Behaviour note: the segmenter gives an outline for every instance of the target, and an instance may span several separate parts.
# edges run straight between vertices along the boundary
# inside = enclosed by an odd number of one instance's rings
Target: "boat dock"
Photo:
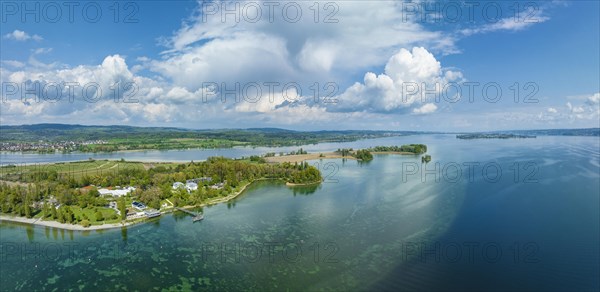
[[[203,215],[202,214],[193,212],[182,208],[176,207],[174,207],[175,209],[191,215],[194,216],[192,219],[193,222],[199,221],[204,219]]]

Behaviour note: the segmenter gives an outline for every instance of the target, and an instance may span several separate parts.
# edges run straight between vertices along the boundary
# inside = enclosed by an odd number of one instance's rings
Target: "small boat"
[[[192,218],[193,222],[200,221],[204,219],[204,216],[202,214],[198,214],[198,215]]]

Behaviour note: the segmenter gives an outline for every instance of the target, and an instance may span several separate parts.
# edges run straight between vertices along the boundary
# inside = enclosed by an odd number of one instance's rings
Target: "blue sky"
[[[258,1],[217,2],[175,1],[118,2],[81,2],[73,8],[72,21],[65,2],[5,2],[0,6],[0,76],[3,102],[0,120],[1,124],[45,123],[112,124],[172,126],[195,128],[277,127],[304,130],[327,129],[373,129],[459,131],[514,129],[599,127],[600,77],[600,6],[598,1],[547,1],[531,2],[481,1],[472,6],[456,1],[385,1],[307,2],[279,2],[270,20],[266,3]],[[223,15],[223,7],[237,12],[239,21],[232,15]],[[294,23],[294,8],[302,12]],[[256,7],[261,9],[261,16],[255,15]],[[473,85],[472,101],[467,97]],[[64,84],[76,85],[70,91]],[[423,11],[432,11],[424,18]],[[462,12],[458,19],[454,11]],[[518,101],[513,99],[518,89]]]

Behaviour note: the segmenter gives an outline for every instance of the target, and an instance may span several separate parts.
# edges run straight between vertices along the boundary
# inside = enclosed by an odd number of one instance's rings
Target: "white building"
[[[210,186],[210,188],[215,189],[222,189],[224,186],[224,182],[220,182],[222,183],[213,184],[215,185]]]
[[[183,183],[179,182],[175,182],[172,186],[172,187],[174,190],[177,189],[183,188],[186,186]]]
[[[186,189],[189,191],[193,191],[198,189],[198,185],[196,183],[192,182],[188,182],[187,184],[186,182]]]
[[[173,190],[184,189],[188,191],[189,192],[194,191],[198,189],[198,184],[194,182],[189,181],[185,184],[181,182],[175,182],[172,186]]]
[[[136,190],[136,188],[131,186],[123,189],[116,189],[112,190],[106,189],[99,189],[98,192],[99,192],[101,196],[109,196],[120,197],[125,196],[130,193]]]

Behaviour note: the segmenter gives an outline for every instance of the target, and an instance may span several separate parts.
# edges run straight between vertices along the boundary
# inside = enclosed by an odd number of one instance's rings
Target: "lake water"
[[[600,200],[600,142],[598,137],[543,137],[515,140],[459,140],[449,135],[425,135],[359,141],[345,144],[357,148],[373,145],[394,145],[408,143],[426,143],[433,160],[425,167],[418,158],[411,156],[377,155],[371,163],[337,160],[312,161],[320,167],[326,179],[320,186],[295,188],[271,182],[256,183],[233,202],[204,208],[204,221],[192,223],[190,216],[180,213],[165,215],[149,223],[116,230],[76,232],[8,223],[0,223],[0,290],[82,289],[105,290],[127,289],[144,291],[159,287],[177,290],[409,290],[599,290]],[[204,151],[126,152],[126,160],[172,160],[201,160]],[[324,151],[345,147],[338,144],[323,144],[303,148]],[[234,157],[252,149],[228,149],[217,151]],[[41,159],[33,156],[22,163]]]

